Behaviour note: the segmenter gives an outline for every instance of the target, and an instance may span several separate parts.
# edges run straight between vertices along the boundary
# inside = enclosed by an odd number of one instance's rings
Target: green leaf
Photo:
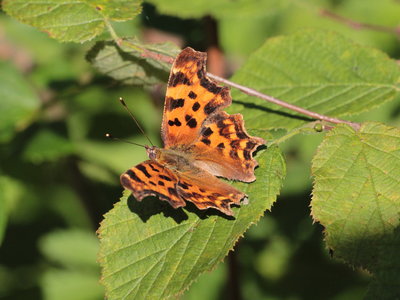
[[[400,295],[400,262],[398,257],[400,250],[400,227],[397,227],[393,234],[387,236],[383,241],[380,248],[379,256],[379,260],[374,269],[374,276],[365,299],[371,300],[378,299],[398,299]]]
[[[283,159],[278,148],[272,147],[258,155],[257,159],[260,166],[256,171],[257,179],[254,184],[237,184],[238,187],[249,195],[249,204],[234,209],[235,218],[227,218],[211,211],[203,211],[195,214],[191,208],[174,210],[165,202],[149,198],[141,202],[137,202],[132,198],[127,199],[130,194],[126,192],[119,203],[107,214],[99,230],[101,243],[99,259],[102,267],[102,281],[106,288],[107,298],[152,299],[167,298],[183,292],[204,271],[213,269],[224,257],[251,224],[257,221],[266,209],[270,208],[278,193],[285,173],[285,168]]]
[[[227,263],[220,263],[215,269],[210,272],[206,272],[199,276],[190,288],[190,290],[185,293],[181,300],[186,300],[209,299],[219,299],[221,291],[221,289],[225,284],[227,280]]]
[[[5,195],[3,195],[3,191],[1,189],[0,192],[0,246],[3,240],[6,227],[7,223],[7,219],[8,217],[6,209],[6,202]],[[0,186],[2,185],[0,182]]]
[[[367,0],[363,1],[363,5],[360,5],[360,2],[356,0],[343,1],[343,2],[338,8],[336,12],[343,17],[351,19],[361,23],[377,25],[395,29],[399,25],[400,5],[392,0],[381,0],[383,1]],[[383,50],[386,52],[390,53],[397,50],[398,45],[398,36],[395,34],[388,34],[387,32],[376,30],[355,30],[350,25],[349,27],[339,23],[344,28],[348,31],[347,35],[353,39],[372,46]]]
[[[230,1],[221,9],[214,10],[212,13],[218,19],[218,33],[221,46],[226,52],[226,54],[240,54],[248,56],[265,42],[266,37],[276,34],[276,26],[285,10],[288,4],[292,0],[264,0],[260,1],[246,0]],[[215,3],[221,2],[219,1],[212,1]]]
[[[189,6],[185,0],[162,1],[164,0],[152,0],[147,1],[157,7],[157,11],[163,14],[166,14],[183,18],[200,18],[206,15],[214,14],[216,11],[220,11],[225,8],[226,10],[229,0],[216,1],[210,0],[203,0],[191,1]]]
[[[148,50],[159,55],[170,57],[172,59],[180,52],[179,48],[172,43],[156,44],[142,44],[138,41],[134,39],[127,39],[122,42],[121,47],[117,47],[113,41],[105,42],[98,42],[87,55],[89,62],[102,73],[127,84],[144,85],[152,85],[161,82],[166,82],[172,65],[153,58],[146,58],[142,56],[143,51]]]
[[[32,122],[36,114],[40,104],[40,101],[37,96],[27,82],[15,67],[9,63],[0,61],[0,111],[2,112],[0,120],[0,144],[9,141],[17,131],[22,130]]]
[[[380,105],[386,101],[392,100],[399,91],[400,70],[396,62],[391,60],[384,54],[376,50],[358,45],[333,32],[317,30],[306,30],[289,36],[270,39],[258,50],[252,55],[243,67],[236,72],[232,79],[233,81],[252,88],[279,99],[312,111],[335,117],[347,116],[369,110]],[[234,103],[228,110],[238,112],[244,111],[247,126],[257,128],[284,128],[289,129],[299,126],[310,119],[288,110],[233,90],[232,92]]]
[[[98,250],[98,241],[95,235],[87,231],[77,230],[58,230],[48,234],[41,239],[39,244],[41,251],[49,260],[57,262],[67,267],[91,268],[95,270],[97,266],[95,258]]]
[[[47,129],[43,129],[36,134],[29,142],[24,150],[23,157],[28,160],[34,163],[41,163],[45,161],[55,161],[60,158],[67,155],[72,154],[74,150],[72,143],[64,137],[58,134],[53,131]]]
[[[84,42],[93,38],[102,33],[108,21],[123,21],[131,19],[141,12],[141,1],[137,0],[63,0],[49,0],[45,1],[39,0],[3,0],[3,9],[11,16],[26,24],[33,26],[48,33],[52,37],[64,42]]]
[[[46,270],[41,280],[41,286],[45,300],[51,300],[55,299],[60,300],[68,300],[72,299],[77,300],[94,300],[103,299],[104,295],[104,292],[101,286],[98,282],[98,278],[97,274],[85,273],[80,271],[64,270],[58,270],[53,268]],[[79,249],[75,247],[74,251],[79,251]]]
[[[255,17],[266,16],[271,13],[271,11],[283,5],[286,5],[287,0],[261,0],[257,1],[251,0],[240,0],[236,1],[222,0],[217,1],[209,0],[203,0],[191,1],[189,6],[185,0],[173,0],[169,1],[155,0],[148,1],[149,2],[156,6],[158,11],[163,14],[168,14],[173,16],[177,16],[181,18],[201,18],[208,15],[218,18],[223,16],[234,15],[239,15],[247,17],[251,16]]]
[[[333,251],[334,256],[346,260],[350,265],[366,268],[372,271],[389,272],[390,266],[383,255],[387,252],[391,252],[399,248],[399,244],[388,242],[399,224],[400,210],[400,129],[377,123],[364,123],[358,133],[347,126],[341,125],[330,131],[326,136],[313,160],[312,172],[315,177],[312,202],[312,212],[313,218],[324,226],[327,246]]]
[[[9,215],[12,210],[16,208],[23,195],[24,191],[22,184],[18,181],[11,177],[1,175],[0,178],[0,245],[1,245],[7,225],[7,220],[8,222]]]

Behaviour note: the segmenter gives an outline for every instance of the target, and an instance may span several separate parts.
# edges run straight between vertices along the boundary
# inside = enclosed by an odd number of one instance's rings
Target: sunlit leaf
[[[100,260],[103,270],[103,276],[102,281],[106,288],[106,293],[109,298],[158,299],[170,297],[183,291],[204,271],[213,269],[225,256],[248,227],[259,219],[266,209],[269,209],[275,200],[280,188],[282,179],[285,173],[285,167],[279,150],[274,146],[256,156],[260,166],[256,172],[257,178],[255,183],[238,185],[249,197],[249,204],[234,209],[235,218],[227,218],[218,214],[214,214],[206,211],[195,213],[192,208],[174,210],[167,203],[154,199],[146,199],[141,202],[137,202],[132,198],[127,199],[128,193],[125,193],[121,200],[106,216],[99,230],[101,243]]]
[[[232,80],[266,94],[309,110],[334,117],[348,116],[372,109],[387,101],[392,100],[399,92],[400,69],[395,61],[391,60],[385,54],[373,49],[358,45],[333,32],[317,30],[300,31],[292,35],[274,38],[269,40],[249,58],[245,65],[236,72]],[[243,112],[249,127],[260,128],[283,128],[290,129],[298,126],[311,119],[292,111],[245,94],[237,90],[232,90],[234,105],[230,106],[230,111]]]
[[[4,0],[2,4],[5,11],[11,16],[26,24],[31,25],[43,31],[47,32],[50,36],[62,41],[84,42],[93,38],[103,32],[107,21],[122,21],[129,20],[136,16],[141,10],[141,1],[137,0],[78,0],[74,1],[70,0],[49,0],[45,1],[39,0]]]
[[[344,259],[351,265],[358,266],[383,274],[391,274],[392,267],[399,269],[398,260],[391,262],[390,253],[397,253],[399,247],[398,240],[395,236],[395,229],[399,227],[400,215],[400,129],[377,123],[364,123],[358,133],[347,126],[339,126],[328,133],[320,147],[313,161],[312,171],[315,178],[312,203],[312,214],[314,219],[322,224],[325,228],[326,241],[334,256]],[[392,277],[391,281],[400,279],[397,274],[397,279]]]
[[[143,51],[150,51],[155,54],[164,56],[173,59],[180,51],[178,47],[170,43],[160,44],[144,44],[134,39],[127,39],[122,42],[121,47],[117,47],[114,42],[98,42],[87,55],[87,59],[102,73],[122,82],[129,84],[144,85],[150,85],[161,82],[166,82],[172,65],[156,58],[143,56]]]

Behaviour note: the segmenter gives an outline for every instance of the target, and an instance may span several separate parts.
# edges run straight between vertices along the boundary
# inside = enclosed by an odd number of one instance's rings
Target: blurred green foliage
[[[119,174],[147,157],[142,148],[106,140],[104,134],[109,132],[121,138],[145,144],[146,140],[117,101],[118,97],[123,97],[152,140],[160,146],[159,133],[163,101],[163,88],[153,89],[127,85],[99,73],[84,59],[94,42],[82,44],[61,43],[1,12],[0,17],[0,248],[0,299],[104,299],[103,288],[99,285],[100,271],[95,261],[98,243],[94,233],[103,217],[120,196]],[[331,259],[323,241],[322,226],[312,223],[309,206],[312,181],[310,175],[311,160],[322,139],[321,135],[299,135],[280,145],[286,157],[287,174],[281,195],[272,208],[258,223],[250,228],[226,261],[211,272],[202,275],[181,298],[186,299],[360,299],[365,295],[370,277],[368,273]],[[382,50],[395,59],[400,57],[400,47],[395,34],[373,30],[357,30],[320,13],[323,8],[357,21],[392,27],[399,26],[400,5],[390,0],[343,1],[325,0],[300,1],[288,0],[262,1],[224,1],[220,2],[201,0],[189,5],[187,1],[153,1],[144,5],[143,13],[133,20],[112,25],[120,36],[146,36],[146,29],[167,30],[199,50],[208,48],[212,34],[216,36],[233,70],[270,37],[312,27],[334,30],[359,43]],[[399,125],[400,106],[397,100],[382,105],[379,109],[358,115],[355,119],[381,121],[394,126]],[[98,40],[110,38],[107,33],[96,32]],[[210,31],[210,17],[217,25],[216,31]]]

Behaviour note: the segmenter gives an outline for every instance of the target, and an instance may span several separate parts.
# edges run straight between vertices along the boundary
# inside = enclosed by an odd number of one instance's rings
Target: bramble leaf
[[[347,126],[341,125],[330,131],[326,136],[313,160],[312,172],[315,178],[312,203],[312,217],[325,227],[326,242],[334,256],[342,259],[354,266],[366,268],[376,274],[375,288],[384,288],[376,282],[384,283],[383,278],[392,272],[393,268],[399,269],[400,265],[393,258],[393,253],[398,253],[398,233],[400,217],[400,129],[377,123],[364,123],[358,133]],[[398,272],[396,276],[391,276],[391,282],[400,282]],[[392,290],[386,292],[391,293],[395,286],[386,281]]]
[[[198,211],[188,204],[188,208],[175,210],[166,203],[155,199],[148,198],[139,203],[132,198],[127,199],[129,193],[125,192],[120,202],[107,214],[99,230],[101,244],[99,258],[103,271],[102,281],[106,288],[107,298],[156,299],[163,299],[181,293],[204,271],[213,269],[224,257],[251,224],[257,221],[276,199],[285,173],[285,166],[279,150],[274,146],[257,156],[261,168],[256,170],[257,180],[251,184],[238,184],[239,188],[249,195],[249,204],[234,209],[235,218],[228,218],[212,211]]]
[[[137,0],[77,0],[73,1],[69,0],[49,0],[45,1],[39,0],[4,0],[2,4],[5,11],[11,16],[26,24],[33,26],[48,33],[52,37],[64,42],[84,42],[93,38],[102,33],[108,21],[125,21],[131,19],[141,12],[141,1]]]
[[[144,44],[134,39],[125,39],[118,48],[113,41],[105,42],[98,42],[91,50],[87,56],[88,61],[102,73],[122,82],[127,84],[144,85],[152,85],[161,82],[167,81],[171,65],[155,58],[146,57],[142,56],[143,51],[148,50],[159,55],[169,57],[172,59],[180,52],[179,48],[171,43],[157,44]]]
[[[400,71],[398,65],[385,54],[377,50],[361,46],[335,33],[321,30],[306,30],[292,35],[273,38],[269,40],[249,58],[245,65],[236,72],[231,81],[256,89],[263,93],[312,111],[335,117],[347,116],[370,110],[395,97],[399,93]],[[248,126],[255,128],[281,128],[290,129],[302,125],[311,119],[302,115],[254,97],[249,96],[237,90],[232,90],[234,104],[228,110],[232,112],[243,112]]]

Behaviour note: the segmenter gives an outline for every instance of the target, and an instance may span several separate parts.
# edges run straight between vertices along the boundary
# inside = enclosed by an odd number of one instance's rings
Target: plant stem
[[[321,123],[320,121],[316,121],[314,122],[308,123],[300,127],[298,127],[288,132],[282,136],[269,142],[267,142],[267,147],[269,147],[272,145],[278,145],[284,142],[292,137],[301,133],[307,133],[312,134],[318,132],[315,128],[316,123]],[[323,130],[329,130],[333,128],[328,125],[321,124]]]
[[[356,130],[360,129],[360,124],[327,116],[314,112],[305,109],[289,103],[280,100],[262,93],[250,88],[243,86],[220,77],[209,73],[207,73],[207,76],[217,81],[238,89],[244,93],[248,95],[253,96],[278,105],[280,106],[310,117],[315,119],[324,121],[336,124],[340,124],[344,123],[349,125]]]
[[[122,40],[116,33],[110,22],[107,18],[103,18],[104,21],[111,36],[117,45],[120,46],[122,42]]]
[[[346,25],[354,29],[359,30],[363,29],[376,31],[394,34],[400,37],[400,27],[391,27],[379,25],[364,23],[355,21],[344,17],[334,13],[328,10],[323,9],[321,10],[320,11],[320,15],[326,17],[327,17],[333,20]]]

